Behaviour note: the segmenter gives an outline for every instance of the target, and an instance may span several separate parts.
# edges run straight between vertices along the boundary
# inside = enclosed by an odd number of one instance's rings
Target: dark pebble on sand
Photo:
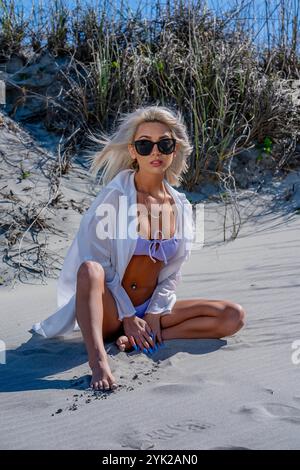
[[[136,380],[138,378],[138,374],[136,374],[131,378],[134,380]]]
[[[63,410],[62,409],[58,409],[56,412],[56,414],[58,414],[62,412]]]
[[[69,406],[69,410],[72,411],[76,411],[78,408],[76,404],[74,403],[70,408]]]

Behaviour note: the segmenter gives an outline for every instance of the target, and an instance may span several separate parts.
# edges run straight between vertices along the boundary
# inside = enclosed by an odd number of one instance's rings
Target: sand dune
[[[178,299],[201,297],[233,300],[243,305],[248,314],[246,327],[236,335],[219,340],[172,340],[150,358],[140,353],[121,353],[112,342],[106,344],[112,370],[118,380],[119,389],[113,393],[87,391],[90,376],[85,348],[79,332],[64,338],[47,340],[30,334],[28,330],[34,322],[46,316],[54,309],[56,281],[51,279],[47,285],[17,285],[15,289],[1,287],[1,336],[7,346],[7,364],[1,366],[1,413],[0,448],[8,449],[295,449],[300,447],[300,366],[292,362],[292,343],[300,338],[299,301],[300,217],[296,213],[270,210],[270,199],[265,199],[265,205],[257,204],[257,216],[246,219],[238,238],[231,243],[222,243],[221,230],[217,214],[221,207],[212,201],[205,209],[207,244],[203,249],[194,252],[189,263],[184,266],[182,281],[178,288]]]

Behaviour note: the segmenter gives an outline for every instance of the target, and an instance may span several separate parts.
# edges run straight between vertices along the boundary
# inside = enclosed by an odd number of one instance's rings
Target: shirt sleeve
[[[80,257],[82,261],[86,261],[91,260],[100,263],[104,270],[105,274],[105,281],[107,286],[113,295],[117,306],[119,320],[122,321],[124,317],[130,317],[135,315],[135,309],[130,298],[121,283],[119,275],[115,268],[112,264],[111,259],[112,241],[110,237],[102,238],[98,238],[99,229],[105,225],[101,217],[97,215],[97,206],[88,216],[86,221],[82,224],[78,240]],[[113,191],[103,202],[108,203],[117,210],[118,198],[118,191]],[[114,224],[115,217],[110,217],[110,223]],[[109,228],[114,231],[115,227],[113,225]]]
[[[151,300],[145,313],[162,314],[166,314],[170,313],[173,307],[176,302],[176,286],[180,279],[179,273],[174,273],[162,282],[158,283],[152,295]]]
[[[174,262],[177,266],[177,270],[175,267],[175,271],[162,281],[158,283],[153,293],[149,304],[145,313],[162,314],[166,314],[170,313],[177,299],[176,294],[176,288],[182,277],[180,268],[183,263],[189,255],[185,253],[185,255],[179,258]]]

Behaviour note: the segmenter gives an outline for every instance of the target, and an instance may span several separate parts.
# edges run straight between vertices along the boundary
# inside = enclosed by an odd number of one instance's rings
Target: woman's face
[[[171,164],[178,148],[177,142],[174,151],[170,154],[161,153],[155,144],[150,155],[144,156],[140,155],[136,150],[134,146],[129,144],[128,148],[132,159],[136,159],[139,165],[139,171],[154,174],[163,174]],[[157,142],[163,139],[172,138],[171,132],[167,125],[159,122],[146,122],[139,125],[134,136],[134,141],[139,140],[149,140],[153,142]],[[160,164],[152,163],[156,160],[160,160]]]

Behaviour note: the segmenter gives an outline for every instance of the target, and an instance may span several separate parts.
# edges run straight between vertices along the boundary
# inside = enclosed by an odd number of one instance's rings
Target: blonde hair
[[[169,184],[173,186],[180,186],[182,179],[181,174],[186,173],[188,169],[187,159],[193,149],[190,144],[186,128],[182,114],[179,112],[175,113],[167,107],[155,105],[151,106],[141,107],[130,113],[122,113],[120,120],[120,124],[117,130],[110,136],[104,134],[90,135],[90,139],[98,144],[104,144],[103,149],[87,157],[91,162],[90,170],[92,174],[97,175],[98,171],[103,168],[100,181],[104,185],[108,184],[120,171],[127,169],[136,169],[136,161],[131,158],[128,148],[128,144],[133,142],[134,136],[139,125],[145,122],[159,122],[168,126],[172,136],[179,143],[179,147],[170,167],[165,171],[165,177]]]

